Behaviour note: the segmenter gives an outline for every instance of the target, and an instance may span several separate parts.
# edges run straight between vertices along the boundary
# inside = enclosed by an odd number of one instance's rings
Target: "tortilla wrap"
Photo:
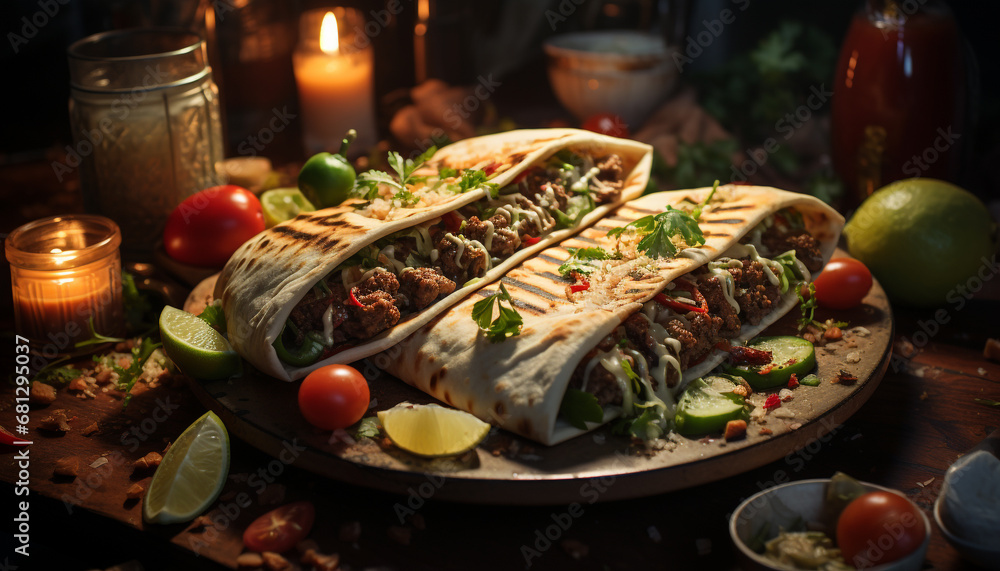
[[[215,299],[221,299],[227,321],[228,338],[234,349],[261,371],[284,381],[302,378],[312,370],[331,363],[349,363],[391,347],[474,290],[495,280],[527,257],[595,222],[615,207],[642,194],[648,182],[652,155],[649,145],[573,129],[546,129],[514,131],[461,141],[438,150],[417,174],[437,173],[441,168],[464,169],[491,167],[491,182],[503,187],[532,167],[562,149],[618,154],[623,160],[625,179],[619,199],[599,206],[584,216],[576,226],[550,232],[537,243],[523,247],[491,269],[478,282],[457,287],[454,292],[419,311],[403,317],[395,325],[365,341],[306,367],[295,368],[280,361],[272,344],[280,334],[293,308],[323,277],[361,249],[386,236],[437,218],[490,195],[488,189],[478,188],[431,206],[392,209],[383,220],[362,216],[356,206],[363,201],[352,200],[340,206],[301,215],[265,231],[244,244],[225,265],[214,291]]]
[[[568,293],[571,280],[560,276],[557,267],[569,258],[568,248],[600,247],[613,252],[617,239],[606,236],[608,231],[647,215],[661,213],[668,204],[675,207],[704,201],[711,188],[656,193],[631,201],[583,232],[529,258],[501,278],[524,322],[520,335],[492,344],[471,317],[474,303],[497,292],[497,287],[486,287],[439,316],[376,360],[386,371],[442,401],[516,433],[545,444],[555,444],[585,432],[557,418],[573,371],[591,349],[673,280],[714,259],[730,248],[768,216],[787,206],[801,211],[807,229],[817,241],[825,265],[834,251],[844,220],[840,214],[814,197],[765,187],[722,186],[698,223],[707,241],[702,247],[681,250],[676,257],[655,259],[656,272],[639,279],[632,278],[630,264],[620,264],[609,272],[599,271],[588,276],[590,288],[581,295]],[[796,305],[798,298],[792,292],[755,327],[745,322],[733,344],[754,337]],[[724,360],[727,353],[715,349],[702,363],[685,371],[676,391],[693,378],[702,376]],[[607,406],[603,423],[610,421],[622,412],[617,406]],[[656,394],[662,399],[668,396],[662,392],[671,390],[662,383]]]

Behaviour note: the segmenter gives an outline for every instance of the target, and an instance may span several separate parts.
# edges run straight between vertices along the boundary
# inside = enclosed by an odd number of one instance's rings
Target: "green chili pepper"
[[[353,167],[346,157],[348,147],[356,137],[356,132],[352,129],[347,132],[337,155],[326,152],[319,153],[309,158],[303,166],[298,177],[298,184],[299,188],[309,201],[319,208],[326,208],[339,205],[348,198],[355,182],[356,174]]]
[[[311,365],[319,359],[325,348],[322,343],[307,334],[302,344],[297,347],[285,347],[283,339],[285,328],[282,331],[272,344],[276,351],[279,360],[290,365],[300,367]],[[286,329],[290,326],[294,332],[295,328],[289,321],[286,325]]]

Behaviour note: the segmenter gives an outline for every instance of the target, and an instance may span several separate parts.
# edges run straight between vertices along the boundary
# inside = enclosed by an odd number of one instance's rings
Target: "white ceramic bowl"
[[[986,546],[968,541],[951,533],[942,518],[942,508],[944,501],[944,490],[934,503],[934,519],[946,540],[968,561],[990,570],[1000,570],[1000,546]]]
[[[746,543],[763,524],[772,525],[770,537],[777,536],[779,526],[784,522],[786,526],[798,516],[808,522],[821,520],[825,491],[830,479],[811,479],[787,483],[767,489],[747,499],[736,508],[730,519],[730,536],[736,547],[743,570],[784,570],[789,569],[752,551]],[[901,560],[868,568],[869,571],[917,571],[922,568],[932,531],[930,521],[924,512],[917,507],[925,527],[925,538],[920,547]],[[868,483],[860,482],[869,491],[886,491],[902,496],[898,491]]]
[[[666,99],[676,84],[679,71],[671,56],[671,51],[660,36],[632,31],[599,31],[564,34],[547,40],[543,46],[547,57],[550,84],[561,104],[582,122],[596,113],[609,112],[621,116],[634,133],[657,105]]]

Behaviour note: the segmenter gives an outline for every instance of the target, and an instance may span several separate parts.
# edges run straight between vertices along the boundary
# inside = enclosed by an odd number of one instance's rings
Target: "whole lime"
[[[983,203],[970,193],[959,187],[943,181],[926,178],[912,178],[892,183],[876,191],[860,206],[843,230],[849,252],[869,268],[894,302],[914,306],[933,306],[956,300],[964,294],[960,288],[969,288],[968,281],[983,267],[988,267],[994,251],[994,223]]]

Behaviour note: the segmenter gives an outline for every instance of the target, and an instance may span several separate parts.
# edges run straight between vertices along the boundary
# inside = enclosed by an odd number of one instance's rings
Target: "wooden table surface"
[[[948,465],[1000,426],[1000,409],[975,403],[976,397],[1000,401],[1000,365],[981,356],[986,338],[1000,336],[993,319],[1000,315],[1000,280],[991,280],[965,307],[946,306],[943,313],[895,307],[897,348],[886,376],[870,401],[845,423],[783,459],[728,479],[681,491],[635,500],[589,503],[594,489],[615,485],[615,481],[581,482],[581,511],[562,505],[542,507],[488,507],[435,501],[433,479],[404,495],[393,495],[331,481],[295,467],[293,441],[283,462],[234,439],[231,444],[232,466],[222,496],[208,513],[214,525],[197,529],[188,524],[161,526],[143,524],[139,502],[125,498],[125,490],[135,483],[148,483],[149,473],[133,473],[132,463],[149,451],[160,451],[205,410],[182,382],[137,391],[132,403],[123,411],[120,400],[106,395],[84,400],[63,389],[54,404],[31,410],[30,496],[15,497],[19,448],[0,447],[0,491],[6,515],[15,512],[16,501],[30,501],[30,559],[17,555],[7,543],[13,532],[12,517],[5,517],[0,569],[100,569],[136,559],[147,569],[212,569],[233,567],[241,549],[241,532],[255,517],[283,503],[306,498],[317,506],[317,521],[311,536],[324,552],[339,554],[345,569],[635,569],[646,566],[674,569],[735,569],[735,553],[727,533],[728,515],[741,500],[767,487],[785,481],[828,476],[839,470],[866,481],[901,490],[929,514]],[[935,527],[925,569],[968,569]],[[72,430],[62,435],[35,431],[38,422],[57,408],[67,410]],[[0,389],[0,426],[13,426],[13,386],[5,382]],[[55,461],[70,455],[80,457],[80,472],[75,479],[54,477]],[[9,307],[4,307],[5,341],[12,343]],[[29,208],[8,217],[45,215]],[[86,437],[83,430],[96,421],[100,430]]]

